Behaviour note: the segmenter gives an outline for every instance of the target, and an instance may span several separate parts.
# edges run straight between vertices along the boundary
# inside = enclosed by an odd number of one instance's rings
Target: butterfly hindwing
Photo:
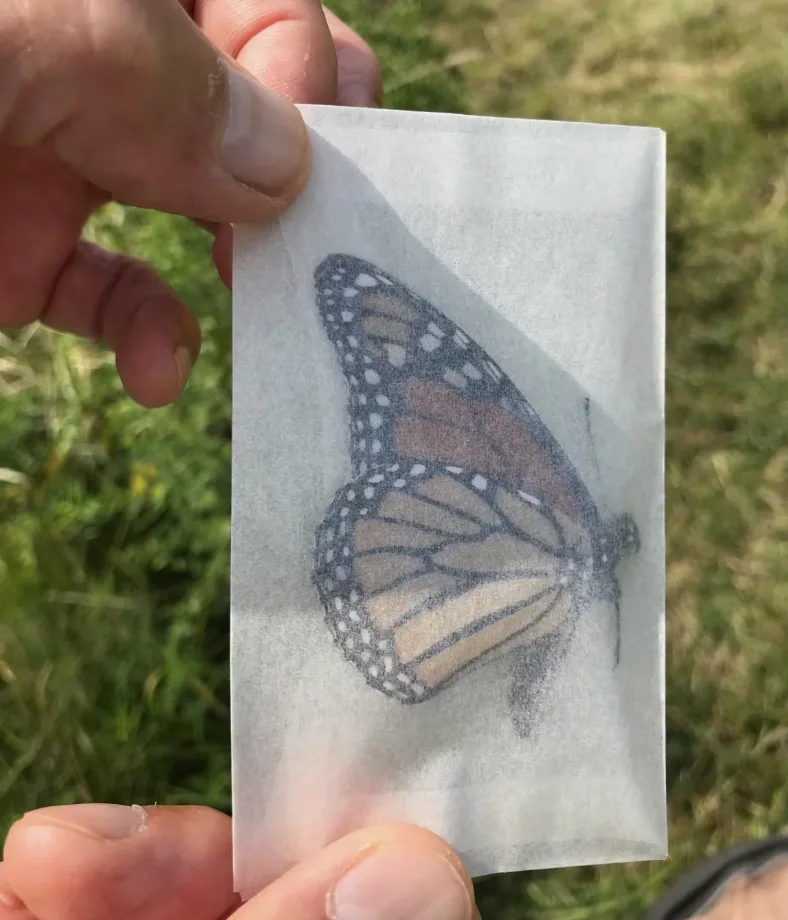
[[[317,533],[314,574],[333,638],[372,686],[403,702],[417,702],[433,694],[465,670],[561,631],[570,620],[589,580],[590,560],[584,547],[575,543],[572,522],[559,520],[549,509],[478,474],[428,463],[399,464],[357,477],[338,493]]]

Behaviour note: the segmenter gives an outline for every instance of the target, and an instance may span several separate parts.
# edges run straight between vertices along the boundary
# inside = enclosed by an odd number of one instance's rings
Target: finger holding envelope
[[[228,223],[271,220],[294,200],[307,180],[311,162],[307,134],[299,113],[287,100],[328,103],[337,101],[337,55],[331,29],[341,45],[356,87],[367,84],[371,100],[376,94],[377,64],[366,44],[337,20],[330,29],[321,6],[313,0],[135,0],[105,0],[100,4],[75,4],[69,0],[32,0],[0,6],[0,141],[0,328],[21,326],[36,321],[102,342],[115,351],[119,373],[128,392],[144,406],[160,406],[178,397],[198,352],[200,333],[196,319],[147,266],[79,241],[83,224],[96,206],[110,199],[184,215],[225,227],[217,246],[219,268],[228,275]]]
[[[382,98],[382,81],[379,61],[370,46],[352,29],[331,11],[312,0],[293,0],[289,2],[272,2],[268,0],[191,0],[196,20],[208,37],[227,53],[236,56],[240,63],[265,84],[295,102],[366,107],[380,106]],[[214,258],[218,271],[227,285],[231,285],[232,233],[228,225],[219,225],[214,228],[215,235]]]
[[[81,227],[95,206],[109,199],[219,222],[271,219],[295,198],[308,178],[311,154],[301,114],[287,100],[269,90],[206,38],[175,0],[102,0],[101,4],[74,3],[69,0],[30,0],[23,4],[0,4],[0,181],[0,327],[18,327],[39,320],[55,328],[101,340],[115,351],[119,374],[130,393],[143,405],[154,406],[170,401],[179,393],[200,344],[197,321],[147,267],[80,242]]]
[[[237,920],[471,920],[478,915],[473,904],[473,887],[458,857],[442,840],[426,830],[407,825],[382,825],[351,833],[293,868],[242,906],[232,887],[231,819],[213,810],[195,807],[128,808],[121,806],[92,804],[41,809],[22,818],[9,832],[0,879],[0,890],[7,902],[17,904],[17,913],[5,909],[0,898],[0,920],[172,920],[220,920],[231,915]]]
[[[205,34],[216,46],[235,59],[266,86],[293,102],[363,106],[380,105],[382,91],[380,69],[376,55],[359,35],[331,11],[314,0],[189,0],[183,0]]]

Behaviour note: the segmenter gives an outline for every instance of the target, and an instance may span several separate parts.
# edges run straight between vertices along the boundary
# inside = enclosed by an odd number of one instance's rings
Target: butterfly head
[[[613,572],[622,560],[640,551],[641,543],[638,528],[630,515],[624,514],[616,517],[606,529],[602,541],[602,549],[601,560],[603,567]]]

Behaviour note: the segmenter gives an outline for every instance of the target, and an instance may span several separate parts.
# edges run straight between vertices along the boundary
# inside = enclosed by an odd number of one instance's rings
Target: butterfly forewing
[[[596,507],[567,457],[529,403],[485,351],[447,317],[390,276],[365,261],[343,254],[326,258],[316,272],[317,299],[325,328],[336,350],[350,392],[351,452],[355,474],[401,458],[423,458],[470,468],[536,494],[580,522],[597,525]]]

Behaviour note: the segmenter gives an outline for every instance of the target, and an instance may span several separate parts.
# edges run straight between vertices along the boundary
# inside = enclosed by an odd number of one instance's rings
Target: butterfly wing
[[[338,493],[318,532],[313,571],[333,638],[374,688],[404,702],[417,702],[433,694],[465,670],[563,630],[574,620],[577,592],[591,577],[590,543],[584,531],[563,514],[509,489],[504,483],[459,470],[449,471],[437,463],[406,463],[358,476]]]
[[[323,326],[336,350],[348,388],[353,481],[338,492],[317,533],[313,574],[334,639],[373,687],[402,702],[418,702],[434,694],[461,673],[504,654],[515,653],[513,707],[530,710],[534,691],[567,641],[582,604],[599,585],[605,531],[592,498],[568,458],[530,404],[484,350],[443,314],[378,267],[349,255],[331,255],[322,262],[314,276]]]
[[[451,320],[388,274],[365,261],[346,255],[331,255],[322,262],[315,275],[317,301],[325,329],[336,350],[350,391],[351,457],[355,474],[404,458],[448,463],[496,477],[545,501],[595,530],[599,523],[593,499],[558,443],[529,403],[485,351]]]

